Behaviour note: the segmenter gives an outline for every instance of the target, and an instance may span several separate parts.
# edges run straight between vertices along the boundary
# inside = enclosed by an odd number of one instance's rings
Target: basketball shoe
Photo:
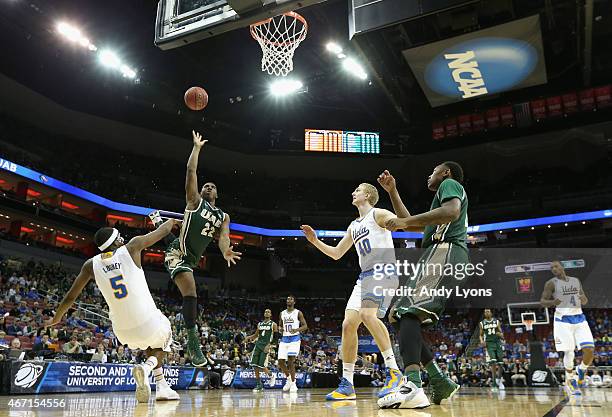
[[[298,387],[297,386],[296,381],[293,381],[291,385],[289,390],[291,394],[292,393],[296,393],[298,391]]]
[[[443,399],[449,399],[459,390],[460,386],[447,377],[439,378],[433,377],[431,378],[432,396],[432,400],[434,404],[439,405]]]
[[[385,409],[396,409],[400,408],[405,409],[420,409],[430,406],[430,402],[423,389],[416,386],[413,382],[409,381],[405,378],[402,378],[402,383],[395,391],[378,400],[378,407]]]
[[[169,386],[165,380],[162,382],[158,382],[156,385],[156,392],[155,401],[165,401],[180,400],[180,395]]]
[[[258,380],[255,387],[252,391],[255,392],[263,392],[264,390],[264,388],[260,380]]]
[[[292,381],[290,377],[288,378],[287,378],[286,382],[282,389],[284,392],[288,392],[290,389],[292,385]]]
[[[357,398],[356,397],[354,387],[344,376],[341,380],[338,388],[330,393],[326,395],[326,400],[331,401],[353,400]]]
[[[132,373],[136,383],[136,398],[138,402],[145,403],[149,400],[151,393],[151,388],[149,384],[149,375],[150,373],[149,368],[139,364],[134,366]]]
[[[273,372],[271,372],[271,376],[269,380],[268,384],[270,388],[274,388],[276,384],[276,374]]]
[[[582,369],[579,367],[576,368],[577,374],[577,384],[579,388],[585,387],[585,383],[586,369]]]
[[[403,376],[401,371],[397,369],[393,369],[387,368],[386,373],[386,380],[384,385],[378,394],[378,398],[381,398],[390,393],[398,388],[400,384]]]
[[[202,352],[200,345],[200,341],[197,329],[197,325],[192,328],[187,330],[188,339],[186,349],[190,357],[192,365],[196,367],[203,367],[207,365],[208,361]]]

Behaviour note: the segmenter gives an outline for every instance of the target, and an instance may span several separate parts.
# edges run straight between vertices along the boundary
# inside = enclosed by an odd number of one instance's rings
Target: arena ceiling
[[[209,132],[221,146],[241,150],[262,151],[274,136],[285,136],[290,145],[295,138],[297,151],[304,128],[333,128],[384,132],[386,141],[410,140],[415,149],[432,150],[431,123],[435,118],[496,104],[528,99],[564,89],[611,81],[612,58],[607,52],[607,43],[612,33],[612,7],[609,1],[498,0],[473,2],[458,8],[392,26],[348,40],[347,0],[333,0],[301,10],[311,26],[309,35],[296,52],[294,74],[305,82],[309,91],[281,101],[272,99],[267,91],[270,78],[259,70],[260,50],[246,29],[237,30],[178,49],[163,51],[153,45],[154,24],[157,2],[152,0],[108,1],[33,0],[4,3],[0,16],[3,47],[0,51],[0,72],[69,108],[185,137],[193,127]],[[548,78],[547,84],[437,108],[431,107],[401,54],[403,50],[503,23],[534,14],[540,15]],[[83,49],[65,43],[56,35],[55,26],[59,20],[69,21],[79,26],[96,44],[112,47],[137,69],[139,82],[128,81],[103,68]],[[330,39],[341,43],[366,65],[371,78],[365,82],[348,77],[325,51],[325,45]],[[182,103],[183,91],[193,85],[201,85],[209,91],[210,106],[202,113],[187,112]]]

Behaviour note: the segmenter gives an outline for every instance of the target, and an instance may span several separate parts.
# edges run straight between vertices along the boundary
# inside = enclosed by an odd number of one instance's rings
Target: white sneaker
[[[145,403],[149,400],[151,393],[151,388],[148,380],[150,372],[146,366],[140,365],[135,365],[132,371],[136,384],[136,398],[138,402]]]
[[[276,376],[274,372],[272,372],[271,376],[268,383],[269,387],[274,388],[276,384]]]
[[[289,391],[292,385],[292,380],[289,378],[288,377],[286,383],[283,387],[282,390],[285,392]]]
[[[290,387],[290,392],[293,393],[294,393],[298,391],[298,386],[297,388],[296,382],[293,382],[291,386]]]
[[[172,390],[170,386],[166,384],[157,384],[156,389],[156,394],[155,401],[163,401],[180,400],[180,395],[176,391]]]
[[[505,390],[505,386],[503,382],[503,378],[500,378],[498,381],[498,386],[499,390]]]
[[[430,402],[423,389],[417,387],[413,382],[407,381],[404,377],[402,383],[397,390],[388,394],[384,397],[378,400],[378,407],[385,409],[396,409],[400,408],[405,409],[421,409],[430,406]]]

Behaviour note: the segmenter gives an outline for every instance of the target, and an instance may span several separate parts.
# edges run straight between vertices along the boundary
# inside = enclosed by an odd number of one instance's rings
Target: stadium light
[[[326,46],[327,51],[328,51],[336,55],[338,55],[342,53],[343,52],[343,48],[341,46],[334,42],[328,42]]]
[[[304,86],[302,82],[298,80],[286,79],[282,79],[272,83],[270,86],[270,90],[271,94],[278,97],[285,96],[298,92]]]
[[[100,52],[99,57],[101,63],[105,66],[112,68],[119,68],[121,65],[121,61],[117,55],[113,52],[109,50],[104,50]]]
[[[89,49],[90,51],[94,51],[97,49],[90,41],[87,37],[83,35],[81,31],[76,27],[65,22],[59,22],[57,25],[57,31],[66,39],[74,43],[78,43],[83,47]]]
[[[342,63],[344,70],[361,79],[364,80],[368,78],[367,74],[363,68],[357,61],[352,58],[346,58]]]
[[[121,65],[120,70],[123,76],[127,78],[134,79],[136,75],[136,71],[126,65]]]

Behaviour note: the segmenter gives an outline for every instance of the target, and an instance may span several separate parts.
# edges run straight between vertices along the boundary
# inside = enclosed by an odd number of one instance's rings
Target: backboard
[[[550,318],[548,308],[543,307],[539,302],[525,302],[523,303],[511,303],[507,304],[507,309],[510,326],[524,326],[524,319],[532,319],[534,325],[546,325],[550,323]]]
[[[327,0],[159,0],[157,13],[155,33],[155,45],[164,50],[176,48],[183,46],[233,30],[247,27],[256,22],[318,3],[323,2]]]

